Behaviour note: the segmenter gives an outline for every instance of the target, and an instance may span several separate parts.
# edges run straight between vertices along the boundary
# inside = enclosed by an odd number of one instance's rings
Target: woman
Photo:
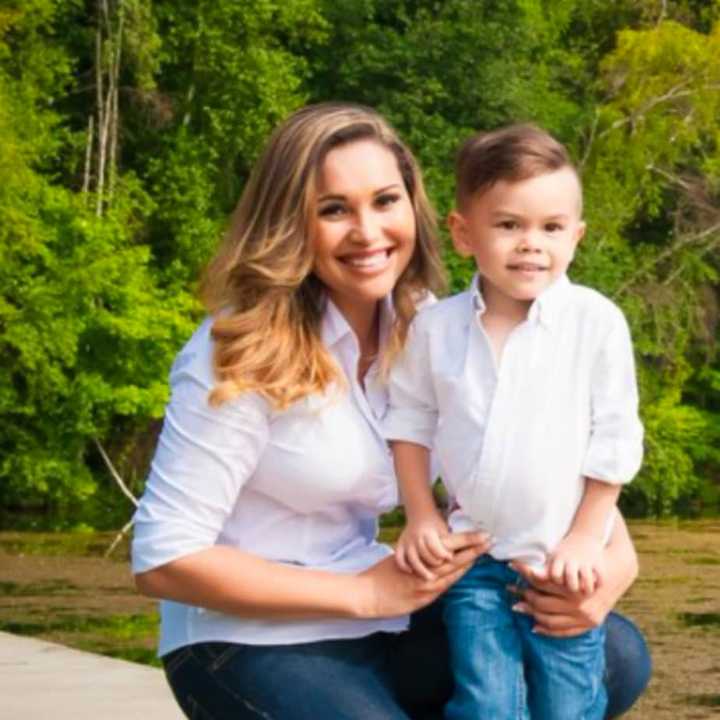
[[[488,546],[487,538],[474,532],[453,535],[449,541],[455,555],[428,581],[399,571],[388,548],[376,542],[377,516],[397,504],[394,475],[379,423],[387,406],[382,373],[401,349],[416,306],[442,285],[433,217],[414,158],[383,119],[368,108],[327,103],[298,111],[275,132],[246,186],[224,244],[207,271],[204,294],[211,314],[178,356],[171,373],[172,394],[146,490],[136,517],[133,564],[139,591],[163,599],[160,653],[176,698],[189,718],[355,718],[363,720],[438,717],[450,690],[443,633],[432,601],[458,578]],[[581,631],[601,621],[636,574],[635,555],[623,524],[606,549],[614,577],[590,598],[576,599],[540,579],[522,598],[525,609],[536,616],[541,631],[562,635]],[[611,616],[608,668],[623,681],[608,688],[617,711],[632,702],[646,682],[648,657],[639,634],[627,621]]]

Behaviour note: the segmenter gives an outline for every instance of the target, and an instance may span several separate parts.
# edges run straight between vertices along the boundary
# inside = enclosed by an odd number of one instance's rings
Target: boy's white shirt
[[[470,290],[423,309],[412,324],[405,350],[390,375],[390,407],[384,423],[386,438],[414,442],[437,450],[443,481],[460,507],[451,513],[450,526],[454,531],[481,528],[496,539],[491,554],[501,560],[520,558],[540,566],[568,531],[583,494],[585,477],[617,484],[629,482],[641,466],[643,429],[638,414],[638,397],[630,332],[622,312],[609,300],[593,289],[574,285],[563,275],[534,301],[525,320],[508,338],[498,368],[480,318],[486,310],[476,277]]]

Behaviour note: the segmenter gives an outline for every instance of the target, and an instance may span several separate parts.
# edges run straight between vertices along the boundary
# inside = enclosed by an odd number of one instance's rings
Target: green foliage
[[[280,119],[305,102],[342,98],[375,106],[390,118],[419,157],[432,199],[443,217],[453,205],[452,161],[458,144],[471,132],[518,120],[537,121],[568,143],[583,174],[588,235],[573,266],[573,277],[610,295],[626,310],[635,341],[647,438],[645,467],[622,501],[630,512],[658,514],[719,508],[720,372],[716,357],[720,168],[720,3],[683,0],[599,3],[594,0],[504,0],[490,4],[461,0],[287,0],[188,2],[123,0],[116,185],[98,217],[92,193],[81,190],[97,169],[97,144],[90,146],[91,165],[85,166],[88,119],[95,111],[95,9],[77,0],[7,0],[0,10],[0,358],[4,371],[0,378],[0,506],[37,505],[56,508],[98,495],[108,478],[93,443],[100,439],[127,478],[143,477],[152,444],[149,431],[162,415],[169,362],[202,313],[193,293],[197,277],[215,245],[265,137]],[[474,268],[445,248],[452,290],[465,288]]]
[[[63,504],[88,498],[98,485],[85,460],[91,438],[105,438],[120,418],[131,418],[130,427],[161,416],[167,391],[164,376],[175,349],[192,328],[195,305],[185,290],[170,294],[162,291],[149,271],[150,248],[138,241],[144,221],[153,206],[132,173],[126,173],[117,189],[113,210],[99,219],[88,209],[88,199],[56,184],[42,169],[61,152],[57,129],[61,119],[47,105],[37,87],[27,92],[25,76],[16,81],[0,68],[0,352],[4,372],[0,378],[0,422],[4,429],[0,443],[0,504]],[[69,83],[67,72],[71,62],[57,48],[49,47],[45,70],[38,59],[29,65],[38,84],[53,76],[58,84]],[[37,26],[20,35],[26,15],[18,15],[13,40],[23,55],[29,43],[39,42],[35,34],[44,18],[36,16]]]

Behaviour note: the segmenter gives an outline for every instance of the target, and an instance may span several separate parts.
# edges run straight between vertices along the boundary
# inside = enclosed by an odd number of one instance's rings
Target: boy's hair
[[[514,124],[489,132],[481,132],[465,140],[458,153],[456,163],[456,200],[458,207],[462,207],[470,197],[481,191],[485,191],[499,181],[517,182],[568,167],[577,173],[565,147],[547,132],[532,124]]]

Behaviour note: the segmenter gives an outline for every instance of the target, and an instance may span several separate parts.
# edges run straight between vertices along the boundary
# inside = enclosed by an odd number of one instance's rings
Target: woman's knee
[[[608,718],[618,717],[633,705],[645,689],[650,679],[652,668],[651,656],[644,638],[634,623],[617,613],[611,613],[607,620],[607,632],[605,648],[606,660],[606,672],[605,679],[608,695]]]

